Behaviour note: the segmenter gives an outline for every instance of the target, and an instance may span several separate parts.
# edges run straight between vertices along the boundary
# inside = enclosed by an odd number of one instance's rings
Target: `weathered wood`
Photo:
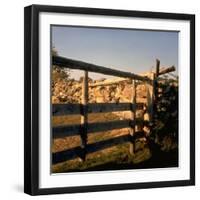
[[[141,103],[136,104],[126,103],[90,103],[92,104],[88,104],[88,113],[103,113],[110,112],[123,111],[127,111],[135,109],[143,109],[143,104]],[[83,112],[83,108],[82,104],[53,104],[52,108],[52,112],[53,116],[57,116],[81,114]]]
[[[139,110],[143,110],[144,108],[144,103],[136,103],[136,109]]]
[[[111,112],[122,111],[126,111],[130,110],[133,105],[129,103],[101,103],[95,104],[95,103],[93,104],[89,104],[88,107],[89,113],[102,113]],[[135,105],[134,105],[135,107],[137,106]]]
[[[170,73],[168,74],[176,80],[178,79],[178,75],[177,75]]]
[[[103,81],[95,83],[89,84],[89,87],[106,86],[109,85],[118,84],[124,82],[130,83],[133,81],[131,79],[125,78],[117,78],[115,79],[110,79]]]
[[[82,104],[53,104],[52,107],[52,112],[53,116],[59,116],[68,115],[72,115],[81,114],[82,106]]]
[[[137,125],[144,127],[142,126],[148,126],[149,125],[149,121],[147,120],[145,120],[141,118],[136,118],[135,120],[130,122],[131,124],[132,122],[134,126],[134,124]],[[137,130],[134,132],[139,132]]]
[[[164,69],[159,72],[159,75],[163,75],[167,73],[169,73],[175,71],[175,67],[173,66],[170,67],[165,69]]]
[[[154,73],[153,86],[153,112],[152,110],[153,114],[153,121],[155,121],[157,112],[156,113],[157,109],[157,102],[158,90],[157,92],[158,83],[156,79],[156,77]]]
[[[83,160],[85,160],[86,152],[87,139],[88,119],[88,113],[87,109],[88,99],[88,71],[84,71],[84,74],[82,86],[82,100],[81,98],[83,109],[82,108],[81,119],[81,125],[82,127],[80,135],[81,137],[81,148],[83,149],[82,153],[83,151]]]
[[[56,164],[67,161],[80,157],[81,157],[81,151],[82,151],[81,147],[73,147],[75,148],[68,149],[63,151],[52,153],[52,164]]]
[[[128,103],[96,103],[92,104],[89,104],[88,107],[88,112],[91,113],[104,113],[108,112],[123,111],[127,111],[131,109],[132,108],[132,104]]]
[[[151,134],[152,130],[153,126],[152,128],[153,122],[153,105],[154,107],[153,102],[154,104],[153,98],[154,98],[153,94],[154,90],[153,86],[147,83],[146,84],[146,90],[147,94],[146,101],[147,99],[146,104],[146,110],[143,117],[144,119],[142,120],[147,121],[148,121],[147,125],[144,124],[143,127],[143,131],[146,135],[146,136]],[[154,73],[152,73],[149,75],[149,79],[150,77],[154,82]]]
[[[153,82],[147,77],[144,77],[139,75],[128,72],[126,72],[109,68],[92,64],[80,61],[74,60],[71,59],[58,56],[53,56],[52,60],[52,64],[60,67],[64,67],[74,69],[78,69],[92,72],[105,74],[108,75],[121,77],[134,79],[143,81],[147,81],[151,83]]]
[[[114,121],[107,122],[103,122],[91,123],[87,124],[87,133],[91,133],[107,131],[117,129],[123,128],[127,128],[134,123],[141,123],[141,121],[135,122],[130,121],[132,120],[116,120]],[[82,130],[84,125],[76,124],[74,125],[65,125],[54,127],[53,128],[53,133],[52,135],[54,139],[57,138],[67,137],[79,135]]]
[[[156,63],[156,70],[154,82],[153,86],[154,88],[154,106],[153,111],[154,109],[155,118],[157,115],[157,106],[158,92],[158,82],[157,78],[159,77],[160,69],[160,62],[157,58]]]
[[[69,137],[73,136],[80,135],[81,130],[82,126],[80,124],[76,124],[74,125],[67,125],[57,126],[52,128],[52,136],[54,139],[58,138]]]
[[[134,123],[131,127],[130,132],[130,136],[131,140],[129,148],[130,154],[134,155],[135,151],[135,144],[134,140],[135,130],[135,125]],[[133,80],[132,83],[133,89],[132,94],[132,98],[131,103],[134,105],[136,105],[136,87],[135,80]],[[135,111],[137,110],[133,109],[131,111],[131,119],[133,122],[136,118],[136,113]]]
[[[156,75],[155,73],[156,79],[159,75],[160,67],[160,60],[156,59]]]
[[[134,136],[134,141],[136,141],[138,139],[146,137],[145,133],[143,132],[145,131],[140,131],[142,132],[136,132]]]
[[[101,141],[95,143],[89,144],[87,146],[86,152],[87,154],[96,152],[97,151],[112,147],[121,144],[126,143],[130,141],[130,136],[128,135],[122,135],[124,136],[120,136],[112,138],[107,140]],[[76,147],[62,151],[53,153],[52,156],[52,164],[56,164],[73,159],[74,159],[81,156],[82,150],[80,147]]]
[[[146,84],[147,98],[147,112],[149,116],[149,121],[152,122],[153,118],[153,97],[154,99],[153,94],[153,90],[154,90],[152,85],[148,84]],[[154,82],[154,73],[151,73],[151,77],[150,77]]]

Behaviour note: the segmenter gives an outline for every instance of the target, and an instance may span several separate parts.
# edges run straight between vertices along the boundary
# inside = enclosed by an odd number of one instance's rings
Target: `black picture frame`
[[[51,194],[68,193],[87,192],[131,189],[154,188],[165,187],[195,185],[195,15],[187,14],[164,13],[158,12],[151,12],[119,10],[73,7],[52,6],[42,5],[32,5],[24,8],[24,92],[25,90],[24,97],[24,192],[31,195],[42,195]],[[107,16],[117,16],[134,17],[158,19],[183,20],[188,20],[190,24],[190,67],[190,91],[190,165],[190,176],[189,180],[166,181],[158,182],[133,183],[121,184],[97,185],[73,187],[39,188],[39,15],[41,12],[58,13],[68,13],[85,14]]]

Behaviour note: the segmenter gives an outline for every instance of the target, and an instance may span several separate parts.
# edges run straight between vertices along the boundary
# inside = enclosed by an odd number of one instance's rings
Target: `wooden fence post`
[[[133,92],[132,99],[131,104],[132,102],[131,115],[131,122],[132,120],[130,132],[131,140],[129,150],[131,155],[134,155],[135,153],[135,142],[134,138],[135,134],[135,128],[136,112],[136,84],[134,79],[132,82],[133,88]]]
[[[156,72],[155,74],[153,88],[154,86],[154,109],[153,107],[154,113],[154,117],[157,118],[157,105],[158,91],[158,79],[160,68],[160,62],[157,58],[156,60]]]
[[[148,121],[148,126],[144,125],[144,128],[143,129],[146,135],[146,136],[150,134],[151,134],[152,130],[153,122],[153,110],[154,102],[153,100],[154,96],[153,92],[154,94],[154,73],[151,73],[149,77],[152,81],[152,84],[146,83],[146,97],[147,101],[146,102],[146,107],[147,105],[146,110],[144,116],[144,120],[147,121]]]
[[[148,83],[146,83],[147,99],[147,112],[149,115],[149,121],[152,122],[153,120],[153,106],[154,102],[153,100],[154,96],[153,92],[154,94],[154,85],[152,84],[152,85]],[[151,73],[150,77],[148,78],[151,78],[152,82],[153,84],[154,83],[154,73]]]
[[[156,61],[156,71],[154,83],[155,82],[154,86],[155,88],[154,87],[155,95],[154,93],[155,97],[154,96],[155,105],[157,103],[158,91],[158,80],[157,79],[159,75],[160,69],[160,62],[157,58]]]
[[[86,154],[87,136],[88,120],[88,71],[84,71],[84,75],[82,85],[82,97],[81,102],[82,100],[82,106],[81,121],[81,125],[82,127],[80,135],[81,135],[81,140],[82,156],[81,154],[82,160],[85,160]]]
[[[156,59],[156,79],[159,75],[160,67],[160,60]]]

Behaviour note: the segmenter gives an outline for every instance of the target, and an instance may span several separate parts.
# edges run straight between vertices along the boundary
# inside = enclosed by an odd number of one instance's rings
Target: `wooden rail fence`
[[[73,125],[65,125],[53,127],[52,134],[53,139],[74,136],[80,136],[81,140],[81,145],[77,147],[54,153],[52,156],[52,163],[54,164],[79,157],[83,160],[85,160],[87,154],[120,144],[129,142],[130,146],[130,152],[133,156],[135,152],[135,139],[144,135],[143,131],[136,131],[136,125],[142,127],[145,125],[148,126],[153,123],[153,113],[155,109],[154,103],[157,99],[157,83],[156,78],[160,75],[171,72],[175,70],[174,66],[163,70],[159,70],[160,64],[159,60],[156,61],[156,73],[151,73],[150,77],[143,76],[127,72],[112,69],[83,62],[57,56],[53,56],[52,64],[61,67],[84,70],[84,77],[82,81],[82,95],[81,104],[52,104],[52,112],[53,116],[72,115],[77,114],[81,114],[81,123]],[[133,88],[131,102],[129,103],[88,103],[88,88],[98,86],[102,83],[88,85],[88,72],[92,72],[121,77],[118,81],[112,82],[108,81],[101,84],[104,85],[116,84],[123,81],[132,81]],[[131,119],[118,120],[106,122],[88,123],[88,113],[96,113],[115,112],[118,111],[131,111]],[[93,133],[117,129],[121,129],[122,128],[130,128],[130,134],[116,137],[103,141],[96,142],[91,144],[87,144],[87,137],[88,133],[94,134]],[[135,102],[137,98],[136,88],[137,86],[136,81],[141,81],[146,84],[147,96],[147,112],[149,116],[149,120],[142,120],[136,119],[136,110],[143,109],[144,104]]]

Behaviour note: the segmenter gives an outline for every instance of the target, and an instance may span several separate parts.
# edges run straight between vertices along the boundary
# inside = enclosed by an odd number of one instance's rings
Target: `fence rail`
[[[91,133],[102,132],[116,129],[129,128],[136,125],[148,125],[148,121],[137,119],[133,120],[118,120],[106,122],[102,122],[90,123],[87,124],[87,133]],[[54,139],[59,138],[75,136],[79,135],[83,127],[83,125],[81,124],[75,124],[73,125],[67,125],[57,126],[53,127],[53,135],[52,135]]]
[[[98,73],[100,73],[108,75],[121,77],[134,79],[144,81],[148,81],[146,82],[152,83],[152,80],[147,77],[145,77],[135,74],[128,72],[126,72],[109,68],[92,64],[84,62],[71,59],[58,56],[53,56],[53,59],[52,64],[60,67],[64,67],[73,69],[77,69],[87,71]]]
[[[135,104],[127,103],[91,103],[87,105],[88,113],[101,113],[123,111],[128,111],[138,109],[143,109],[143,103],[139,103]],[[69,115],[83,114],[83,105],[81,104],[53,104],[52,108],[52,112],[54,116]]]
[[[171,72],[175,70],[174,66],[160,71],[160,61],[156,59],[156,73],[151,73],[150,77],[142,76],[128,72],[121,71],[108,68],[92,64],[61,57],[57,56],[53,56],[52,64],[61,67],[67,67],[67,68],[84,70],[84,75],[82,83],[82,95],[81,104],[53,104],[52,111],[53,116],[75,115],[76,114],[81,115],[81,123],[73,125],[65,125],[53,127],[52,133],[53,139],[74,136],[80,136],[81,140],[81,145],[70,149],[58,152],[52,154],[52,163],[55,164],[79,157],[85,160],[87,154],[90,153],[120,144],[130,142],[130,153],[135,154],[135,139],[138,137],[145,137],[141,127],[150,125],[153,121],[153,112],[156,112],[155,107],[155,103],[157,100],[158,89],[157,91],[157,82],[158,76]],[[128,81],[133,87],[131,103],[88,103],[88,88],[103,85],[117,84],[123,81]],[[88,114],[93,113],[119,112],[122,111],[131,111],[131,119],[127,120],[121,120],[104,122],[88,123]],[[116,137],[103,141],[92,143],[94,144],[87,144],[87,138],[88,134],[107,131],[117,129],[121,129],[124,128],[130,128],[130,134]],[[137,85],[135,80],[145,82],[147,93],[146,111],[149,115],[149,120],[139,119],[136,118],[136,110],[143,109],[144,105],[145,104],[136,102],[136,98],[137,94],[136,89]],[[88,82],[88,72],[92,72],[121,77],[116,81],[107,81],[90,85]],[[136,131],[136,125],[140,127],[141,131]]]
[[[126,128],[130,126],[130,120],[115,120],[117,121],[103,122],[99,122],[95,123],[87,124],[87,133],[100,132],[107,131],[115,129]],[[58,138],[70,136],[79,135],[83,127],[83,124],[77,124],[75,125],[70,125],[53,127],[53,138]]]

